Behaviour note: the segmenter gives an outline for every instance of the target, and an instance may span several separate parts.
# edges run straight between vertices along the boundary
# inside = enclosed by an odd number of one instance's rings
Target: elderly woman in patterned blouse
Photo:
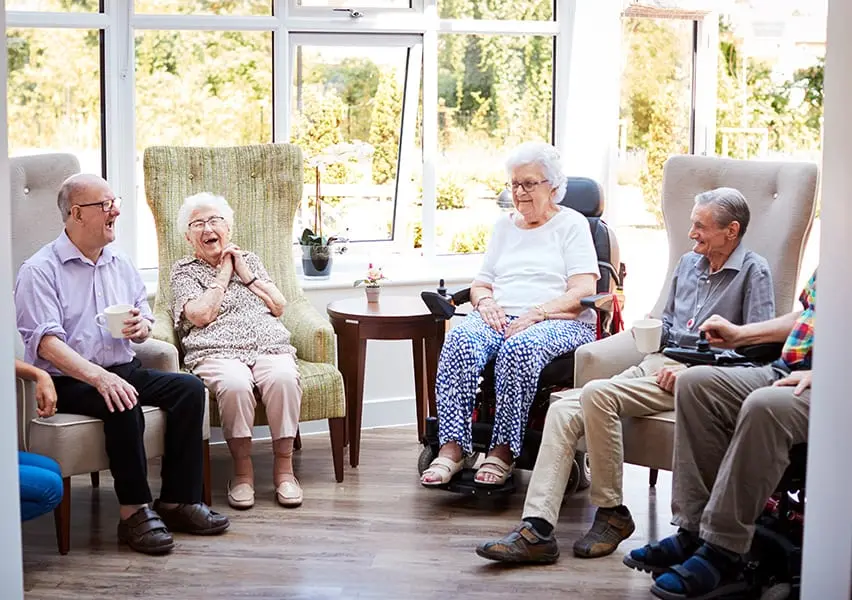
[[[177,261],[171,271],[174,322],[183,346],[187,368],[200,377],[216,397],[224,435],[233,459],[235,473],[227,488],[228,503],[235,508],[250,508],[254,503],[254,478],[250,453],[255,409],[255,387],[264,405],[273,441],[275,497],[282,506],[293,507],[302,504],[302,490],[294,475],[291,462],[301,405],[301,388],[289,332],[279,318],[285,310],[286,300],[273,282],[256,254],[242,250],[231,242],[234,212],[224,198],[207,193],[187,197],[178,213],[178,226],[193,249],[193,254]]]

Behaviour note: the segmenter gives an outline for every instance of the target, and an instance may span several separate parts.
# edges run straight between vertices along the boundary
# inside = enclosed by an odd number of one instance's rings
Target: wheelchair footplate
[[[463,469],[458,473],[444,486],[440,486],[440,489],[445,489],[452,492],[467,495],[482,497],[498,498],[510,495],[515,491],[514,475],[510,474],[503,485],[492,485],[477,483],[475,480],[476,469],[468,468],[470,469]]]

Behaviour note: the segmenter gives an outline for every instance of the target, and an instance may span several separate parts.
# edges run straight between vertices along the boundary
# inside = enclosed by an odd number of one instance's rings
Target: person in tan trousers
[[[279,318],[285,310],[286,302],[256,254],[242,250],[230,242],[234,212],[224,198],[206,192],[187,197],[178,214],[178,226],[193,249],[192,255],[179,260],[173,265],[170,278],[174,322],[185,353],[184,363],[215,394],[223,430],[234,463],[234,478],[228,484],[227,495],[230,506],[240,509],[253,507],[255,500],[251,447],[257,389],[268,418],[274,453],[273,477],[278,504],[288,507],[300,506],[304,494],[293,472],[292,457],[301,406],[301,388],[289,332]]]
[[[635,526],[622,494],[623,447],[620,419],[668,411],[674,408],[673,387],[683,366],[656,352],[646,356],[640,364],[611,379],[591,381],[581,390],[580,401],[566,399],[555,402],[549,407],[537,460],[528,488],[521,524],[503,538],[480,544],[475,550],[481,557],[503,562],[550,563],[558,559],[559,549],[553,532],[571,470],[577,442],[585,434],[592,472],[590,500],[598,509],[591,529],[572,546],[577,557],[590,558],[608,555],[635,530]],[[775,316],[774,289],[768,262],[741,243],[750,219],[747,202],[740,192],[731,188],[718,188],[696,196],[689,236],[694,242],[693,250],[683,256],[674,271],[670,293],[662,316],[663,326],[660,351],[667,346],[693,347],[699,338],[699,325],[711,315],[718,314],[737,324],[765,321]]]

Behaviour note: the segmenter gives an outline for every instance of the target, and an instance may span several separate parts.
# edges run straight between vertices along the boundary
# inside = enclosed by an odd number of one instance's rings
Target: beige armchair
[[[336,481],[343,481],[343,456],[345,425],[345,401],[342,375],[335,366],[334,332],[327,318],[312,307],[303,293],[295,273],[292,254],[294,217],[302,195],[302,152],[297,146],[288,144],[267,144],[249,146],[208,148],[174,147],[150,147],[144,153],[145,191],[157,228],[160,274],[155,310],[157,321],[154,336],[180,348],[171,313],[170,269],[174,262],[190,252],[184,232],[178,230],[176,220],[178,210],[186,197],[204,191],[223,195],[235,211],[234,240],[240,247],[256,253],[288,302],[282,320],[291,333],[291,341],[296,350],[302,393],[300,422],[327,419]],[[255,424],[267,424],[262,402],[257,402]],[[215,409],[211,415],[214,425],[219,425],[219,414]]]
[[[724,186],[738,188],[749,202],[752,218],[743,242],[751,249],[766,258],[772,271],[775,289],[776,311],[781,314],[791,311],[798,293],[796,287],[803,254],[814,216],[818,174],[817,165],[810,163],[745,161],[697,156],[675,156],[668,160],[664,169],[662,205],[669,245],[668,268],[664,286],[651,314],[657,316],[661,315],[669,290],[672,273],[680,256],[692,247],[687,233],[690,227],[690,216],[696,193]],[[624,456],[626,462],[651,467],[650,483],[654,486],[658,469],[671,470],[674,428],[674,411],[646,417],[624,419],[623,424]],[[640,362],[643,357],[635,348],[631,335],[628,331],[578,348],[575,359],[575,385],[579,388],[591,380],[609,378]]]
[[[99,485],[99,472],[109,468],[102,423],[99,419],[73,414],[60,414],[44,419],[36,417],[34,386],[18,378],[16,383],[19,409],[19,448],[52,458],[60,464],[64,487],[63,501],[55,511],[57,540],[60,553],[67,554],[70,548],[71,491],[70,478],[75,475],[90,474],[94,488]],[[47,154],[10,159],[10,174],[12,209],[12,257],[15,270],[38,249],[58,236],[64,227],[56,205],[58,191],[64,179],[80,171],[78,160],[69,154]],[[140,345],[134,344],[134,349],[144,367],[178,372],[178,357],[174,346],[152,339]],[[162,456],[164,449],[165,420],[163,411],[154,407],[144,407],[146,425],[144,445],[149,459]],[[210,503],[209,438],[209,420],[205,413],[204,426],[204,476],[205,500]]]

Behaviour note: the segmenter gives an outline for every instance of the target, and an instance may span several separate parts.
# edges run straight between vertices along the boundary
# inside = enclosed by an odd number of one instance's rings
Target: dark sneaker
[[[211,510],[207,505],[202,503],[192,504],[180,504],[175,508],[166,510],[158,500],[154,503],[153,508],[159,515],[170,531],[200,535],[214,535],[224,532],[229,526],[229,521],[227,517]]]
[[[581,538],[575,542],[573,549],[575,556],[583,558],[594,558],[606,556],[615,551],[621,541],[631,536],[635,529],[635,525],[629,512],[625,507],[623,513],[614,508],[599,508],[596,513],[594,522],[590,530]]]
[[[559,554],[557,543],[553,535],[545,537],[540,534],[527,522],[523,522],[509,534],[498,540],[486,542],[477,546],[476,553],[483,558],[500,562],[518,563],[551,564],[557,561]]]

